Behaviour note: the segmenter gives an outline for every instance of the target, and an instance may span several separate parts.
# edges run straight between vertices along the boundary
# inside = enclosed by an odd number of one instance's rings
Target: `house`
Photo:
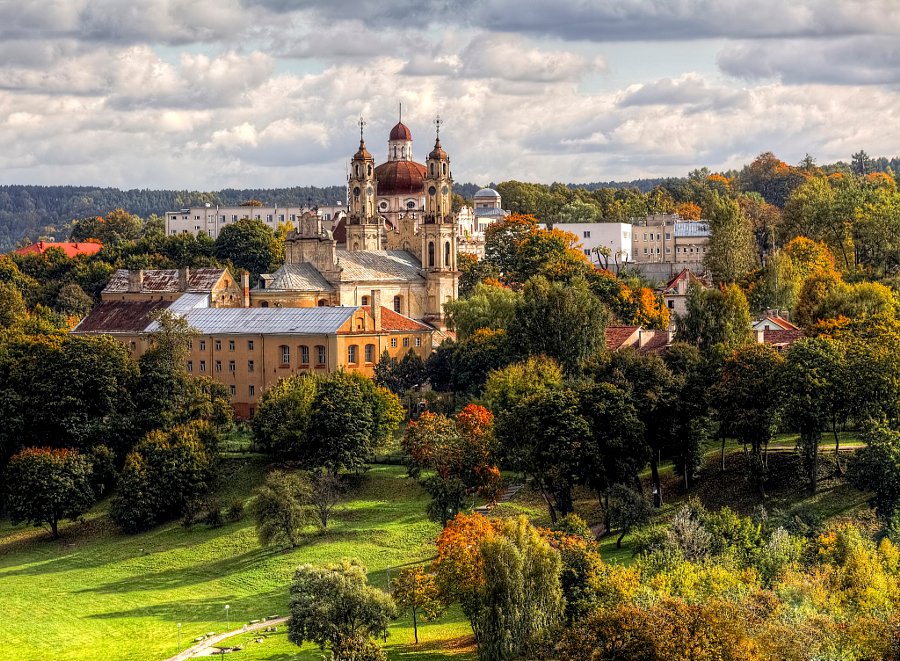
[[[789,321],[775,314],[770,314],[752,322],[752,330],[757,331],[763,330],[766,331],[796,331],[800,329]]]
[[[24,255],[31,254],[43,254],[50,249],[55,249],[62,250],[68,258],[73,258],[78,255],[93,255],[99,252],[102,247],[102,243],[92,241],[82,242],[62,242],[40,241],[13,251],[14,254]]]
[[[571,233],[576,236],[579,242],[579,248],[595,266],[615,270],[617,265],[622,265],[632,262],[632,225],[625,223],[602,222],[604,223],[585,222],[587,223],[554,223],[551,228]],[[603,256],[598,252],[604,249],[609,250],[608,256]]]
[[[686,300],[689,287],[693,284],[706,288],[710,286],[705,280],[697,275],[689,269],[685,268],[669,281],[659,291],[671,313],[682,316],[687,313],[686,304]]]
[[[175,301],[186,293],[199,293],[208,295],[210,307],[239,307],[247,305],[245,293],[249,291],[249,277],[245,274],[245,281],[240,287],[226,268],[184,268],[177,269],[131,270],[119,269],[115,272],[107,285],[101,292],[101,301]]]

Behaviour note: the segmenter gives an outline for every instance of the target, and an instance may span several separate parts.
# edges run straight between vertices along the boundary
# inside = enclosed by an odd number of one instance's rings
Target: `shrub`
[[[229,522],[238,522],[243,518],[244,512],[244,504],[242,500],[238,499],[233,499],[229,505],[226,517]]]

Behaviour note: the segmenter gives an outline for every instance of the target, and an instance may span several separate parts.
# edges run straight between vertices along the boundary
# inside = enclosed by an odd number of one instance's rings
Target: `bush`
[[[308,523],[309,517],[305,506],[310,496],[310,486],[297,475],[279,471],[274,471],[267,476],[264,485],[257,490],[256,497],[251,506],[252,512],[256,522],[257,535],[262,546],[287,546],[296,547],[299,543],[300,530]]]
[[[238,499],[233,499],[229,505],[226,517],[229,522],[238,522],[243,518],[244,512],[244,504],[242,500]]]
[[[208,509],[203,519],[203,523],[211,528],[220,528],[224,523],[224,518],[222,514],[221,508],[217,502],[216,502]]]
[[[115,455],[111,449],[105,445],[97,445],[91,449],[88,455],[92,468],[91,484],[97,497],[99,498],[110,490],[115,484],[117,478],[117,474],[115,466]]]

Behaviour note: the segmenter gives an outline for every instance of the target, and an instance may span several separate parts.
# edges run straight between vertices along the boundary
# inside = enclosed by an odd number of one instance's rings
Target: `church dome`
[[[374,168],[377,181],[377,196],[385,196],[419,194],[423,193],[426,170],[424,165],[410,161],[389,161]]]
[[[437,160],[445,160],[448,158],[447,154],[443,149],[438,138],[438,140],[436,140],[434,148],[427,158]]]
[[[412,139],[411,133],[408,127],[401,122],[398,122],[392,129],[389,136],[389,140],[394,140],[411,141]]]
[[[354,156],[354,160],[371,160],[372,156],[366,148],[363,140],[361,140],[358,151]]]
[[[476,192],[473,199],[484,199],[499,200],[501,196],[497,191],[491,188],[484,188]]]

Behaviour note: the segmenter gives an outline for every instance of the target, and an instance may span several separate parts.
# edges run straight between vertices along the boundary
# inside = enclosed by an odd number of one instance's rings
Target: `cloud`
[[[618,105],[623,108],[639,106],[683,106],[693,110],[730,108],[745,103],[748,97],[744,90],[719,87],[712,87],[697,74],[686,74],[676,79],[664,78],[653,82],[629,87],[619,101]]]
[[[847,37],[828,40],[788,40],[773,42],[742,42],[725,47],[718,56],[718,65],[724,73],[744,79],[778,79],[789,84],[802,84],[814,82],[834,84],[891,85],[900,83],[900,40],[897,35],[887,36]]]
[[[459,72],[462,76],[470,78],[498,78],[510,81],[545,83],[575,81],[590,69],[593,63],[589,63],[580,55],[564,51],[551,51],[532,48],[526,40],[514,38],[510,36],[477,37],[460,55],[462,66]]]

